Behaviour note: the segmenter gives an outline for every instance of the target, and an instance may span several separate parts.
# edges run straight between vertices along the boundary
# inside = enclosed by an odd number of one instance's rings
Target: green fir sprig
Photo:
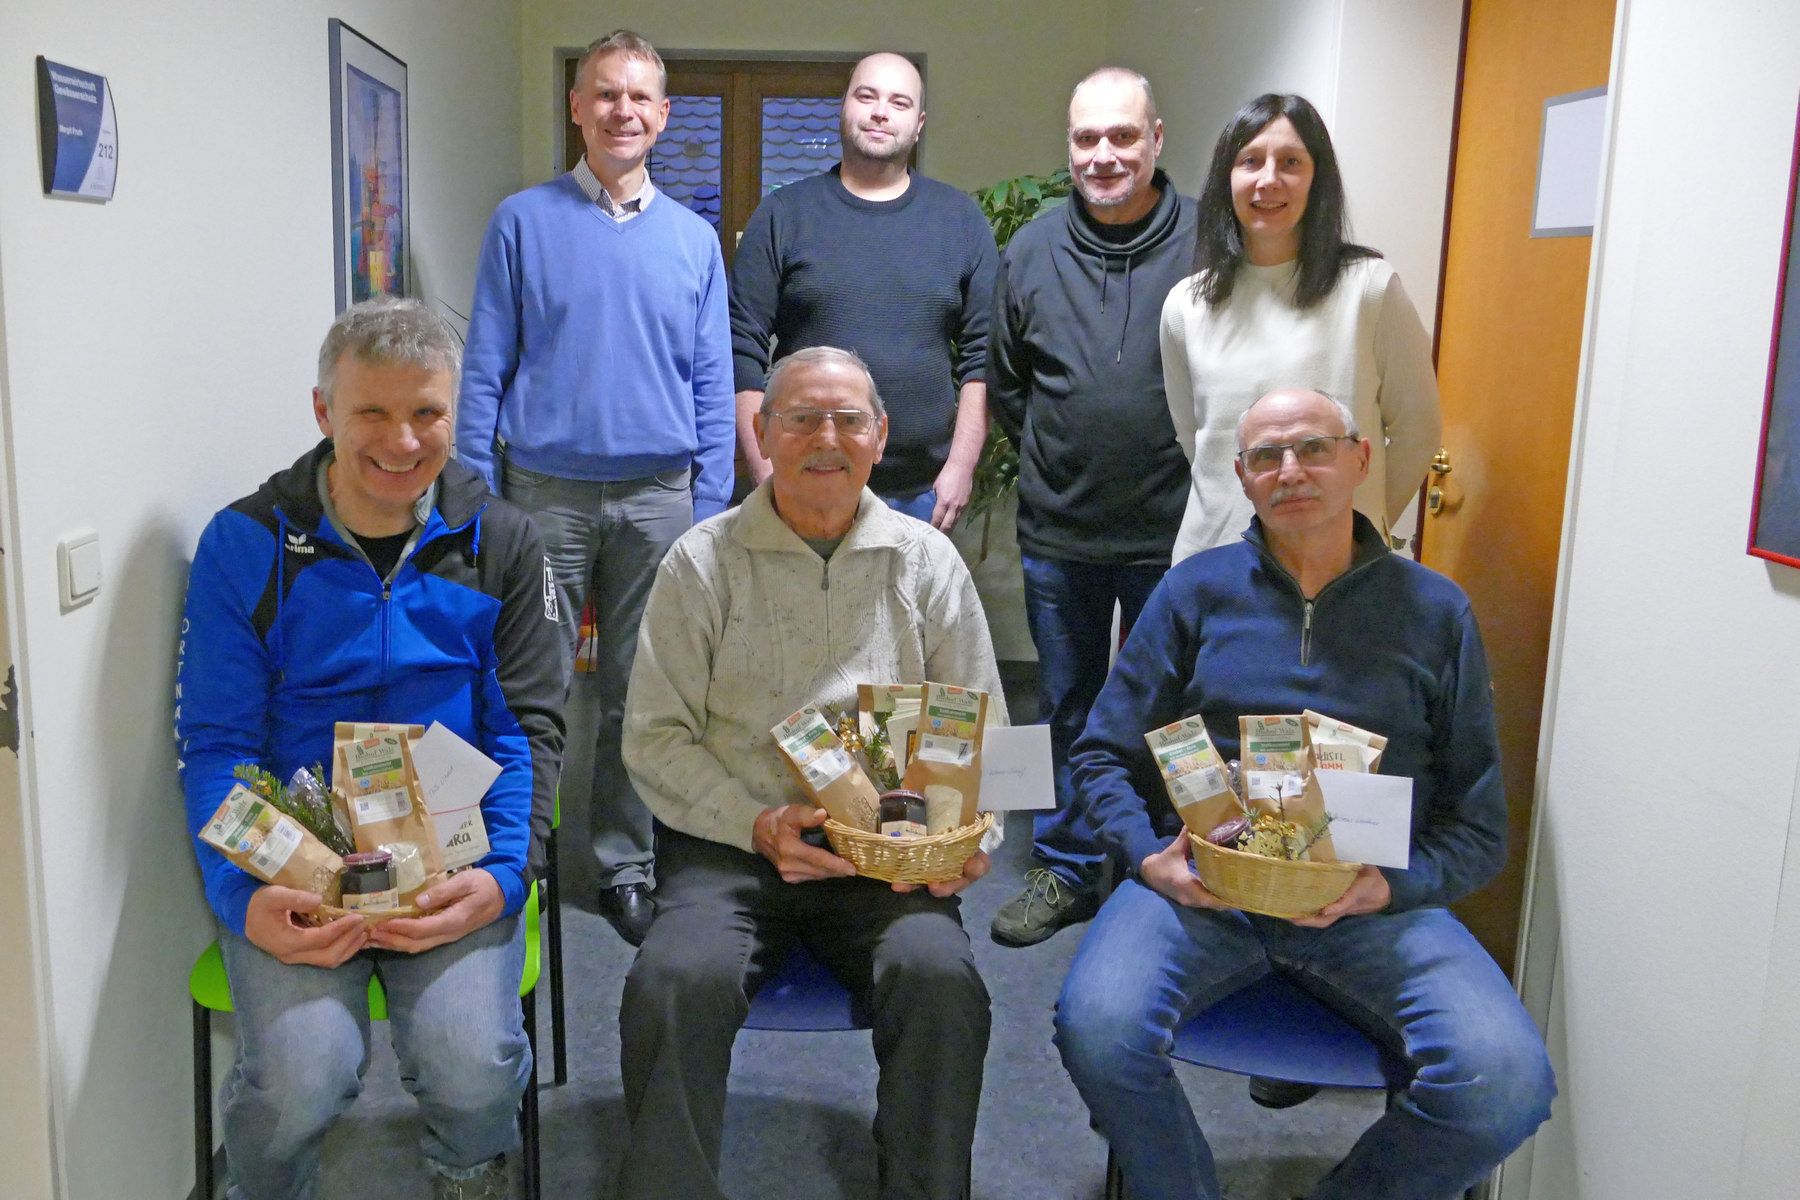
[[[245,762],[234,767],[233,774],[253,792],[283,813],[293,818],[335,853],[341,856],[355,852],[355,845],[339,826],[330,805],[329,793],[321,786],[314,794],[304,790],[291,790],[275,776],[257,764]],[[324,777],[322,765],[316,764],[311,769],[314,778],[322,782]]]

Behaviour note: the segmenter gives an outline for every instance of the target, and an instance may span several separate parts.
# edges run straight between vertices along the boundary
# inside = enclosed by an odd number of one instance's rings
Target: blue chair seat
[[[863,1008],[823,965],[803,947],[796,947],[779,972],[766,981],[753,999],[744,1028],[768,1031],[801,1032],[847,1031],[869,1029],[873,1023]]]
[[[1273,973],[1205,1009],[1176,1032],[1172,1055],[1178,1060],[1234,1073],[1321,1086],[1374,1089],[1388,1086],[1382,1053],[1363,1034],[1296,985]]]

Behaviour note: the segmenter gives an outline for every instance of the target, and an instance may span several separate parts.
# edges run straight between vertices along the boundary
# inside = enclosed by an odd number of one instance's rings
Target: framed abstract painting
[[[331,83],[336,311],[375,295],[407,295],[410,280],[407,65],[338,19],[329,20]]]

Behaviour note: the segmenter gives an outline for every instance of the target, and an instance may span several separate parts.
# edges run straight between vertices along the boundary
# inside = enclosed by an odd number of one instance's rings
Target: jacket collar
[[[732,532],[733,539],[749,550],[797,551],[812,554],[811,548],[778,514],[773,504],[772,482],[766,481],[742,501]],[[852,526],[840,544],[837,553],[905,546],[911,535],[906,518],[890,509],[866,486],[862,492]]]
[[[1159,167],[1153,174],[1152,184],[1160,193],[1157,203],[1149,213],[1143,230],[1132,240],[1121,242],[1105,239],[1100,232],[1100,223],[1094,220],[1077,192],[1071,195],[1065,207],[1069,227],[1075,244],[1087,253],[1109,256],[1132,256],[1159,244],[1175,233],[1179,223],[1181,199],[1167,174]]]
[[[1351,564],[1344,574],[1347,575],[1366,565],[1393,553],[1379,531],[1365,515],[1358,511],[1353,513],[1353,551]],[[1263,558],[1287,574],[1266,542],[1260,517],[1254,517],[1241,537],[1256,549]]]
[[[263,485],[271,493],[275,505],[290,524],[321,534],[329,522],[318,495],[317,484],[318,472],[335,451],[331,439],[324,438],[289,467],[274,476]],[[436,483],[436,511],[449,529],[461,528],[486,506],[491,494],[481,479],[454,459],[446,461]]]

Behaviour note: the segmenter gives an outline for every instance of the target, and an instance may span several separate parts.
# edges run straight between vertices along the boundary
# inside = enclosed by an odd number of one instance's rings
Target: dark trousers
[[[990,1025],[989,1000],[959,918],[959,900],[934,898],[923,889],[902,895],[873,880],[847,879],[788,884],[763,857],[658,827],[658,914],[625,983],[620,1018],[623,1087],[630,1129],[617,1192],[623,1200],[724,1197],[718,1183],[727,1079],[733,1043],[755,993],[800,943],[866,1004],[873,1017],[873,1047],[880,1070],[874,1132],[882,1200],[957,1200],[964,1195]]]
[[[1082,812],[1075,807],[1069,760],[1070,749],[1083,730],[1092,706],[1107,678],[1111,653],[1111,625],[1115,602],[1121,611],[1121,631],[1129,632],[1168,564],[1128,565],[1098,564],[1024,556],[1023,571],[1027,621],[1039,660],[1041,707],[1039,720],[1050,725],[1056,810],[1034,816],[1034,857],[1068,885],[1092,889],[1098,884],[1104,857]]]

